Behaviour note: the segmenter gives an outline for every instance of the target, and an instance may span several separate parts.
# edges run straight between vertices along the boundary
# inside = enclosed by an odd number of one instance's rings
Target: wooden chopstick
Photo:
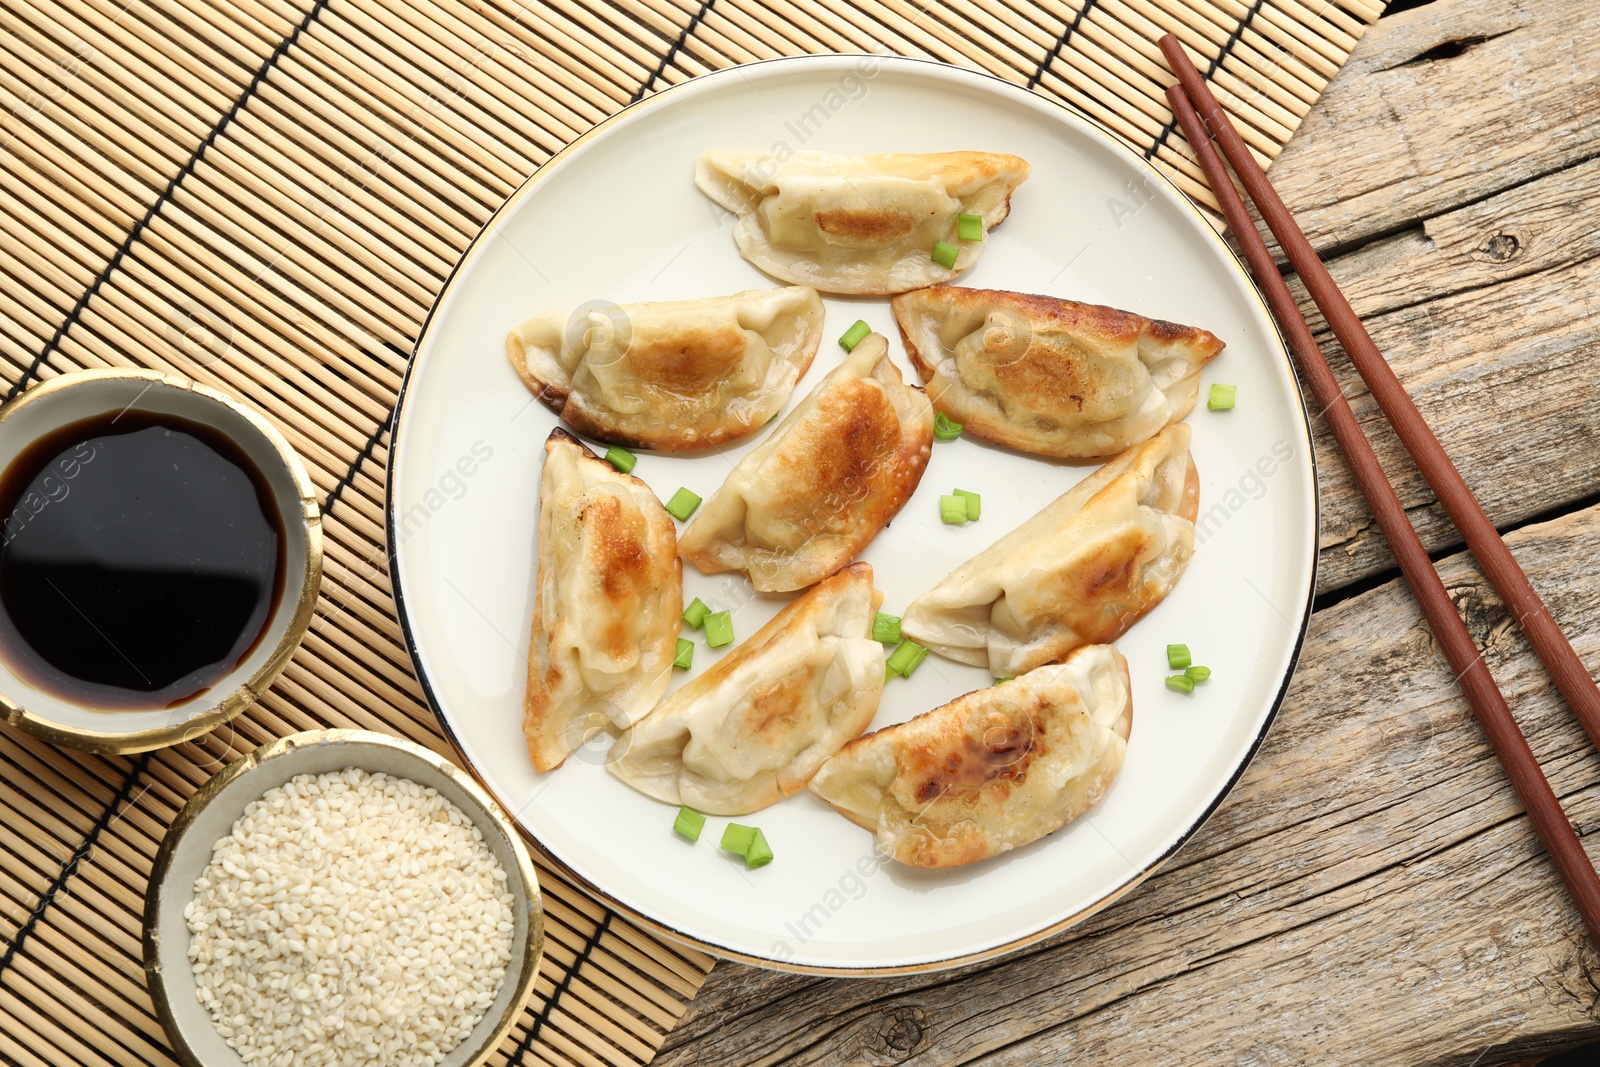
[[[1352,362],[1495,589],[1511,611],[1592,743],[1600,749],[1600,692],[1571,645],[1345,297],[1175,37],[1169,34],[1159,44],[1188,96],[1338,338]]]
[[[1249,267],[1287,341],[1296,364],[1312,392],[1373,513],[1495,753],[1532,820],[1595,943],[1600,946],[1600,880],[1459,615],[1394,490],[1372,450],[1271,255],[1244,206],[1183,87],[1174,85],[1166,94],[1244,254]]]

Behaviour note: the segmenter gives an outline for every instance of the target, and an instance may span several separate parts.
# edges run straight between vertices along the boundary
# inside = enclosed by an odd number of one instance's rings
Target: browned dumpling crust
[[[856,562],[799,597],[705,673],[695,677],[619,738],[607,765],[612,774],[641,793],[667,803],[719,815],[749,814],[803,789],[822,762],[867,728],[876,712],[884,682],[883,647],[871,637],[872,620],[881,601],[868,564]]]
[[[889,358],[886,338],[871,333],[784,419],[763,444],[742,459],[720,489],[699,509],[679,538],[679,553],[705,573],[745,571],[758,591],[792,591],[816,583],[857,557],[903,506],[919,483],[931,453],[934,413],[923,391],[906,384]]]
[[[980,216],[986,234],[1008,216],[1011,194],[1030,175],[1029,163],[1014,154],[966,151],[940,153],[849,156],[812,152],[718,152],[709,152],[697,159],[696,185],[716,203],[739,216],[733,239],[744,258],[774,278],[834,293],[889,294],[951,280],[979,260],[987,241],[962,241],[958,235],[958,214]],[[954,265],[946,268],[931,258],[939,240],[957,249]]]
[[[669,683],[682,611],[681,562],[676,558],[674,522],[647,485],[601,459],[559,427],[548,436],[540,488],[537,584],[529,649],[524,731],[534,765],[540,772],[558,767],[575,747],[610,724],[622,729],[647,713],[663,695]]]
[[[1198,477],[1189,451],[1190,427],[1178,423],[1104,465],[1023,524],[956,569],[929,592],[913,601],[902,615],[902,634],[954,660],[989,668],[996,677],[1010,678],[1060,658],[1079,646],[1112,642],[1165,598],[1178,581],[1192,555],[1199,500]]]
[[[1142,442],[1190,413],[1197,399],[1201,369],[1221,352],[1225,344],[1206,330],[1150,318],[1104,306],[1013,292],[938,286],[897,296],[892,303],[906,347],[937,409],[981,438],[1029,452],[1072,459],[1112,455]]]
[[[807,371],[820,343],[824,309],[816,290],[790,286],[698,300],[642,303],[590,310],[579,316],[550,309],[520,325],[507,336],[507,355],[514,369],[537,398],[577,431],[611,444],[674,451],[700,449],[737,439],[760,427],[782,409],[798,379]]]
[[[818,770],[809,788],[851,821],[875,833],[879,852],[909,866],[940,868],[971,864],[1040,839],[1085,812],[1101,799],[1122,767],[1133,714],[1126,659],[1110,645],[1080,647],[1062,663],[1045,666],[1006,682],[968,694],[930,712],[851,742]]]

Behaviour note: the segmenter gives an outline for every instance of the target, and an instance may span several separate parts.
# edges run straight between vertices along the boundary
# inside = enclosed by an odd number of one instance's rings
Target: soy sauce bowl
[[[164,707],[127,709],[76,699],[30,680],[0,646],[0,709],[9,724],[51,743],[106,754],[135,753],[191,741],[235,717],[257,700],[283,670],[309,628],[322,576],[322,532],[318,502],[305,468],[284,437],[258,413],[219,391],[177,376],[139,369],[102,369],[66,373],[36,385],[0,409],[0,472],[8,471],[31,445],[73,424],[131,412],[175,418],[203,427],[227,440],[260,475],[264,495],[276,507],[281,544],[277,594],[258,638],[249,652],[213,685]],[[70,499],[71,484],[64,481],[61,501]]]

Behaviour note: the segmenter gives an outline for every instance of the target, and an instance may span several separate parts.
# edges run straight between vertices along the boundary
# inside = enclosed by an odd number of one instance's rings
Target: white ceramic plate
[[[758,963],[830,973],[875,973],[945,966],[1007,951],[1084,917],[1139,882],[1194,832],[1234,782],[1264,736],[1292,672],[1313,595],[1317,518],[1315,481],[1304,409],[1279,337],[1242,268],[1194,208],[1147,165],[1084,118],[999,80],[927,61],[831,55],[771,61],[702,77],[636,105],[573,143],[511,198],[472,245],[437,304],[417,348],[397,416],[389,485],[390,533],[401,618],[425,689],[464,760],[558,865],[627,913],[683,941]],[[1202,488],[1200,546],[1177,591],[1118,643],[1131,664],[1136,715],[1125,767],[1107,796],[1092,812],[1042,841],[969,868],[934,873],[875,863],[871,838],[806,792],[746,819],[764,828],[777,860],[753,873],[715,848],[724,820],[713,818],[697,847],[670,832],[674,811],[619,784],[602,769],[604,751],[584,749],[548,776],[533,771],[520,731],[535,568],[536,495],[544,439],[557,420],[523,388],[503,356],[506,331],[543,308],[699,297],[776,284],[737,256],[730,219],[694,188],[693,161],[705,149],[774,149],[778,145],[847,153],[978,149],[1021,154],[1034,168],[980,262],[960,283],[1096,301],[1213,330],[1229,345],[1204,378],[1238,385],[1236,410],[1190,416]],[[1092,471],[964,439],[937,444],[919,491],[865,554],[891,613]],[[897,723],[989,682],[988,673],[931,656],[911,679],[890,682],[874,725]],[[641,454],[635,471],[664,499],[683,485],[708,498],[761,432],[733,446],[694,454]],[[828,298],[825,345],[789,403],[796,403],[842,356],[833,340],[859,317],[890,337],[893,356],[912,379],[886,298]],[[685,570],[685,596],[732,610],[737,634],[752,634],[782,603],[753,596],[745,580]],[[1165,690],[1165,644],[1184,641],[1215,675],[1191,697]],[[936,497],[956,486],[983,493],[983,519],[963,528],[940,524]],[[697,639],[694,674],[719,658]]]

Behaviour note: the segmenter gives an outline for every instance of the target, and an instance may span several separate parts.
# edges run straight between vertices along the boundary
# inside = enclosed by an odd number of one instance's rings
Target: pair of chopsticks
[[[1323,414],[1475,714],[1528,813],[1596,944],[1600,946],[1600,878],[1564,813],[1349,406],[1212,143],[1219,146],[1374,397],[1498,593],[1507,604],[1588,736],[1600,747],[1600,692],[1568,641],[1275,190],[1176,38],[1168,33],[1159,45],[1180,82],[1166,91],[1171,106],[1300,370]]]

